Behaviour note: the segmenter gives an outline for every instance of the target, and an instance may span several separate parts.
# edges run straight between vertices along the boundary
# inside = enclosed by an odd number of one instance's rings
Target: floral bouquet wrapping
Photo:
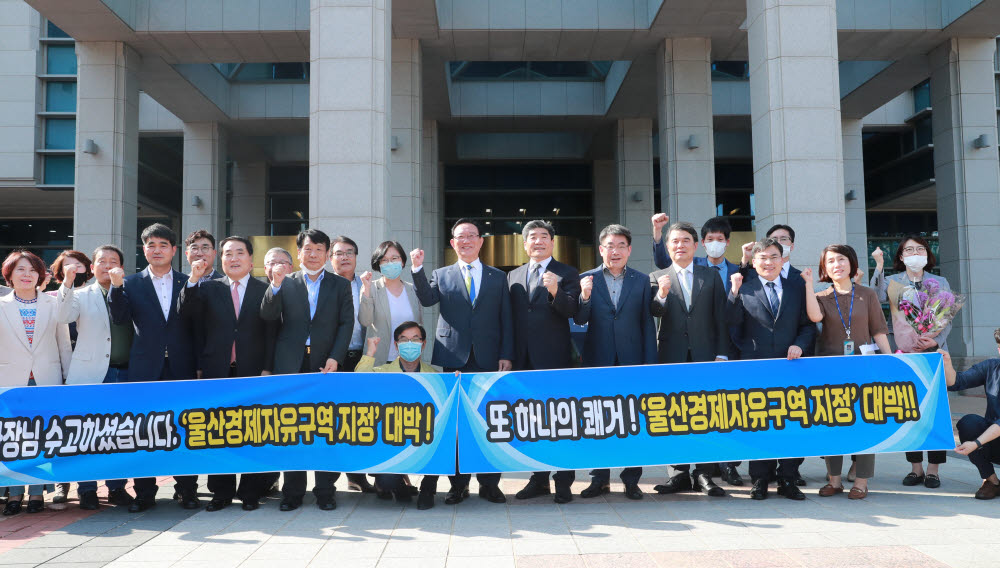
[[[924,282],[921,290],[894,282],[889,283],[888,295],[895,342],[899,350],[909,353],[922,351],[916,344],[920,337],[934,338],[949,325],[964,304],[964,297],[942,287],[937,280],[928,279]]]

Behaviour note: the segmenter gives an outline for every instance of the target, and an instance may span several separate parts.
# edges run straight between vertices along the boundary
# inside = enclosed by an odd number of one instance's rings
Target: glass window
[[[929,79],[917,85],[913,90],[914,102],[914,112],[918,112],[931,106]]]
[[[536,62],[514,61],[451,61],[449,67],[452,79],[456,81],[470,80],[474,81],[543,80],[599,81],[605,80],[613,61],[546,61]]]
[[[50,21],[47,21],[47,26],[46,37],[51,38],[69,38],[70,36]]]
[[[75,75],[77,72],[77,59],[74,45],[49,45],[46,49],[47,56],[46,69],[46,74],[52,74]]]
[[[75,112],[77,103],[77,83],[68,81],[48,81],[45,85],[45,110],[51,112]]]
[[[74,171],[75,167],[75,160],[74,156],[68,155],[49,155],[44,157],[44,176],[43,183],[53,185],[70,185],[74,184],[75,175]]]
[[[711,75],[713,80],[748,80],[748,62],[744,61],[713,61],[711,68]]]
[[[299,219],[307,220],[309,199],[308,194],[302,195],[279,195],[270,195],[268,218],[276,220]]]
[[[62,119],[50,118],[45,121],[45,149],[50,149],[69,150],[75,148],[75,119]]]

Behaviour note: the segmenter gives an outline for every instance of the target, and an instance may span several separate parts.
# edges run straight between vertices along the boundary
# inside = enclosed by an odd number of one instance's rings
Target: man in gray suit
[[[453,226],[451,244],[459,259],[456,264],[436,269],[429,280],[423,268],[424,252],[418,249],[411,251],[413,282],[420,303],[426,307],[440,304],[440,314],[435,335],[432,363],[441,367],[447,372],[491,372],[512,370],[513,352],[513,322],[506,275],[499,269],[484,265],[478,258],[483,242],[480,228],[473,220],[461,219]],[[506,499],[499,487],[500,474],[477,474],[480,497],[495,503],[504,503]],[[445,504],[457,504],[468,496],[469,474],[450,475],[451,488],[445,500]],[[437,476],[424,476],[418,497],[418,510],[433,507]]]
[[[345,359],[354,324],[354,309],[350,284],[346,279],[326,270],[331,240],[324,232],[310,228],[299,234],[296,241],[301,270],[286,276],[287,265],[279,264],[271,267],[271,283],[262,301],[260,315],[264,321],[282,321],[274,352],[274,374],[335,372]],[[293,511],[301,505],[306,486],[306,471],[284,473],[283,498],[279,508],[283,511]],[[318,507],[323,510],[336,509],[334,481],[341,475],[337,472],[316,471],[314,491]]]

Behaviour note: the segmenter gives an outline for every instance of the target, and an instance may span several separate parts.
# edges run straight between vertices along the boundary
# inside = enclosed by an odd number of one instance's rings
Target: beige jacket
[[[61,385],[68,372],[72,354],[68,325],[57,323],[57,298],[39,292],[36,305],[37,311],[33,342],[29,345],[19,310],[20,304],[13,293],[0,297],[0,386],[13,387],[26,386],[32,374],[37,385]]]
[[[367,328],[366,338],[379,337],[380,340],[373,360],[380,363],[387,361],[389,347],[393,340],[389,307],[388,292],[385,286],[385,277],[372,281],[371,296],[367,296],[362,293],[360,297],[358,322]],[[402,280],[416,323],[422,323],[421,308],[413,284]]]

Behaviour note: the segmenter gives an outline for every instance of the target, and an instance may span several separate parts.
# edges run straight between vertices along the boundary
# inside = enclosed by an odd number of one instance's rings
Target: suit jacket
[[[654,250],[654,263],[658,269],[667,269],[673,264],[662,239],[658,242],[654,243],[653,252]],[[724,281],[725,293],[728,295],[731,289],[731,281],[729,277],[738,272],[742,273],[739,265],[732,263],[727,259],[723,259],[727,268],[727,275]],[[694,264],[711,268],[707,258],[699,256],[693,259]]]
[[[6,286],[0,285],[0,297],[3,297],[12,292],[12,289]]]
[[[102,383],[109,366],[111,350],[111,322],[108,305],[99,284],[95,283],[81,288],[59,287],[56,298],[58,307],[57,318],[59,322],[65,324],[76,323],[77,339],[65,384],[79,384]]]
[[[542,275],[532,295],[528,293],[529,262],[515,269],[507,275],[514,326],[514,353],[513,370],[548,369],[565,368],[569,366],[571,349],[569,319],[576,315],[579,308],[580,282],[579,274],[576,269],[552,259],[547,266],[545,272],[554,274],[558,280],[558,290],[555,297],[542,285]]]
[[[742,284],[737,294],[728,296],[726,312],[728,324],[739,327],[741,342],[739,346],[742,358],[749,359],[784,358],[791,344],[800,347],[804,353],[814,344],[817,334],[816,325],[807,317],[804,286],[795,285],[781,277],[782,294],[777,315],[773,314],[765,289],[759,278],[755,275]]]
[[[21,305],[12,293],[0,297],[0,386],[11,387],[26,386],[32,373],[37,385],[61,385],[68,370],[72,353],[69,335],[68,325],[58,323],[56,299],[44,293],[37,294],[35,327],[32,342],[29,346],[20,312]]]
[[[235,312],[230,289],[232,282],[227,276],[218,279],[202,282],[196,286],[183,288],[179,294],[178,305],[179,313],[198,321],[205,334],[205,342],[199,346],[198,358],[204,379],[223,378],[230,376],[233,343],[236,347],[235,374],[240,377],[259,376],[264,370],[271,371],[273,366],[274,346],[277,324],[272,321],[266,321],[259,316],[264,296],[270,286],[252,277],[248,279],[238,319]]]
[[[581,301],[579,311],[573,319],[578,325],[588,325],[582,357],[584,366],[591,367],[649,364],[656,363],[655,323],[650,312],[651,291],[646,274],[626,266],[623,286],[616,305],[612,303],[610,292],[604,278],[602,266],[583,273],[580,277],[593,276],[593,285],[590,302]]]
[[[393,340],[392,319],[389,307],[388,292],[385,286],[385,278],[380,278],[372,283],[371,290],[371,296],[360,295],[358,321],[365,329],[365,338],[378,337],[380,340],[373,360],[380,362],[387,362],[389,347]],[[402,281],[413,315],[412,321],[422,324],[422,312],[413,283]]]
[[[268,321],[281,321],[274,352],[274,374],[291,374],[300,373],[307,337],[310,341],[311,349],[309,367],[317,372],[324,367],[328,359],[335,359],[340,367],[344,364],[354,324],[354,309],[350,281],[326,270],[319,291],[315,316],[310,319],[310,308],[304,272],[298,271],[286,277],[277,293],[268,285],[261,304],[260,317]]]
[[[171,380],[181,380],[194,379],[196,368],[194,327],[191,320],[180,315],[177,310],[177,301],[180,290],[186,285],[187,276],[175,270],[171,270],[173,282],[170,311],[165,319],[147,269],[127,277],[121,287],[111,286],[108,298],[112,321],[118,324],[131,323],[136,331],[130,352],[128,382],[159,380],[162,375]]]
[[[652,314],[660,318],[658,357],[660,363],[678,363],[687,361],[689,351],[693,361],[713,361],[719,355],[728,356],[730,339],[725,319],[725,296],[722,283],[716,272],[709,268],[692,264],[692,298],[690,310],[686,306],[680,282],[673,268],[656,271],[649,276],[649,284],[653,291],[651,305]],[[657,300],[658,278],[665,274],[671,275],[671,288],[664,303]]]
[[[509,293],[504,272],[496,268],[483,265],[480,289],[473,306],[466,288],[460,264],[455,264],[434,270],[428,282],[425,268],[413,273],[413,282],[418,298],[423,306],[428,307],[439,304],[440,311],[435,336],[432,363],[443,368],[461,368],[470,363],[470,354],[474,353],[477,368],[494,370],[498,368],[500,359],[513,360],[513,327]]]

